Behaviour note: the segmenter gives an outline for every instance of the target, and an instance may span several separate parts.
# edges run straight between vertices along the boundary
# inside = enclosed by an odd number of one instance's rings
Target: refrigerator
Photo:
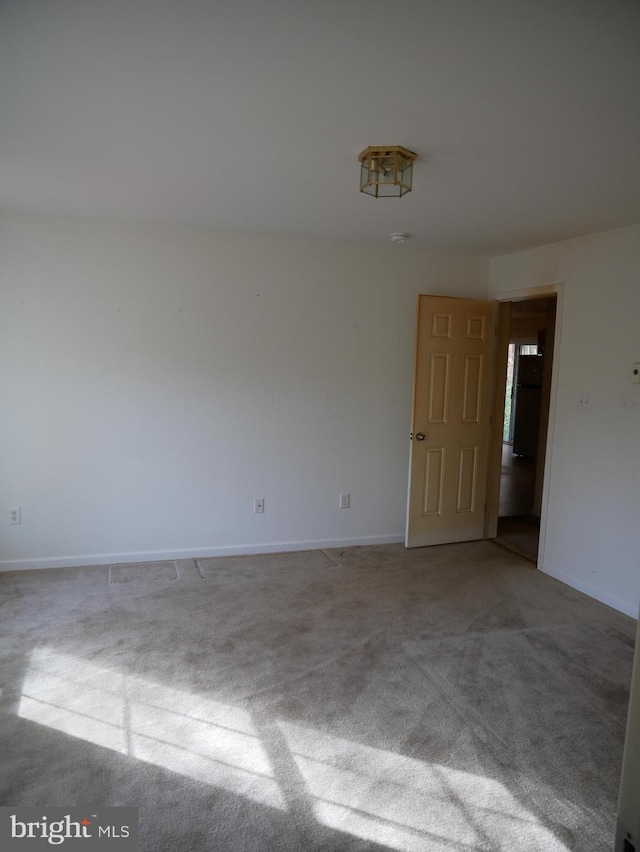
[[[515,409],[514,414],[513,453],[520,456],[534,457],[536,453],[541,403],[543,367],[543,357],[539,355],[521,355],[518,360],[514,401]]]

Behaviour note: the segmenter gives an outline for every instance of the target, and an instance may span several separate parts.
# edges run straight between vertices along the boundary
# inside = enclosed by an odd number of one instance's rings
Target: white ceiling
[[[386,242],[391,231],[409,231],[418,248],[497,254],[640,221],[640,2],[631,0],[220,0],[0,0],[0,208],[160,221],[360,242]],[[358,154],[365,146],[401,144],[419,153],[412,193],[404,199],[376,199],[358,193]]]

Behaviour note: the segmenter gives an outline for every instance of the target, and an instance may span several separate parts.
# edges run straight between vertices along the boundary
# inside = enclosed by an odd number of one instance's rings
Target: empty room
[[[513,852],[640,851],[639,673],[632,684],[640,589],[640,222],[639,5],[629,0],[368,0],[55,0],[0,0],[0,839],[3,850],[100,845],[126,852]],[[516,495],[514,473],[529,484],[525,498]]]

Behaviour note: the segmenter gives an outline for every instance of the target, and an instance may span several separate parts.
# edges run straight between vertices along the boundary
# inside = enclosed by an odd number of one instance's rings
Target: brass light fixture
[[[413,164],[417,157],[415,153],[401,146],[389,146],[381,147],[369,146],[358,156],[361,163],[360,191],[369,194],[376,198],[385,197],[401,197],[412,190],[412,184]]]

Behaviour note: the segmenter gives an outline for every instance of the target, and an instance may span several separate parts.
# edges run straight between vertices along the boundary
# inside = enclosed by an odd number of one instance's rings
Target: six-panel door
[[[412,433],[424,435],[424,440],[412,439],[406,539],[407,547],[463,541],[483,538],[490,437],[490,418],[492,405],[495,328],[495,302],[420,295],[415,370]]]

